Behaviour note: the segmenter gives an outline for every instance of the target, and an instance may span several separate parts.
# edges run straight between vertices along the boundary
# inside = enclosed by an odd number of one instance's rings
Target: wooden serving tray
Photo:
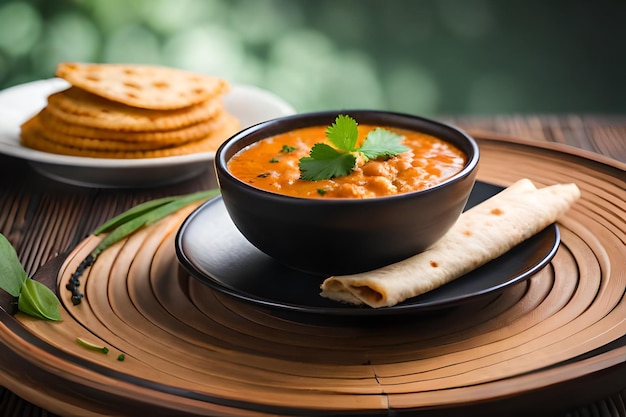
[[[541,187],[558,182],[577,182],[583,197],[560,222],[561,246],[551,263],[531,278],[508,289],[495,298],[483,299],[429,315],[350,319],[289,315],[248,304],[211,290],[183,272],[175,256],[174,239],[179,226],[194,207],[187,208],[105,251],[81,280],[86,298],[75,307],[65,286],[71,274],[99,239],[89,236],[66,257],[47,265],[36,278],[49,282],[57,289],[64,308],[61,323],[51,323],[0,310],[0,385],[52,412],[65,415],[253,415],[448,415],[458,412],[486,415],[548,415],[596,400],[626,387],[626,216],[624,164],[568,147],[481,135],[479,142],[482,153],[478,179],[505,186],[525,176]],[[88,350],[74,342],[79,337],[110,348],[108,355]],[[116,360],[120,353],[125,354],[125,361]]]

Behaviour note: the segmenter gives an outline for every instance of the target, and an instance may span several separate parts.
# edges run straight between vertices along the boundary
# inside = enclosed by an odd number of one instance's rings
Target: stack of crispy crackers
[[[239,130],[240,122],[223,108],[222,97],[231,88],[225,79],[178,69],[157,66],[112,64],[60,63],[55,74],[72,84],[68,89],[48,96],[47,106],[21,126],[21,144],[27,147],[51,153],[98,158],[155,158],[216,150],[223,141]]]

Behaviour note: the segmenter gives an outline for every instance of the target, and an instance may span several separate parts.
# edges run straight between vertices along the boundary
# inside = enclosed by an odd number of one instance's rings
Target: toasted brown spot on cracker
[[[496,215],[498,216],[503,214],[503,210],[502,210],[499,208],[495,208],[491,210],[491,214]]]
[[[432,261],[432,259],[430,262],[430,266],[434,268],[437,268],[439,266],[437,262],[436,261]]]
[[[135,89],[141,89],[140,85],[137,85],[139,84],[133,82],[125,81],[123,84],[127,87]]]

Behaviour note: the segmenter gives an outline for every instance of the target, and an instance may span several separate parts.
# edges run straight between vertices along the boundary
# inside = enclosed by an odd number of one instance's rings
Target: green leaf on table
[[[59,310],[59,301],[55,294],[47,287],[43,284],[28,277],[24,282],[18,300],[18,309],[24,313],[39,318],[55,321],[61,321],[61,316]]]
[[[26,272],[21,264],[14,248],[4,235],[0,234],[0,288],[17,298],[20,294],[23,283],[27,278]]]
[[[98,235],[112,230],[119,226],[152,210],[157,207],[159,207],[176,199],[176,196],[171,196],[147,201],[136,206],[111,219],[99,227],[93,234],[97,236]]]
[[[209,190],[183,195],[162,198],[145,202],[126,211],[105,223],[95,231],[94,235],[108,233],[79,265],[71,277],[66,287],[72,294],[71,299],[74,305],[80,304],[84,295],[79,291],[80,277],[88,267],[92,265],[103,251],[142,228],[146,227],[194,202],[213,198],[219,194],[219,189],[211,189]]]
[[[0,287],[13,296],[18,298],[18,310],[26,314],[39,318],[56,321],[61,320],[59,309],[59,300],[51,290],[41,283],[33,280],[28,276],[20,262],[16,252],[13,247],[4,235],[0,234]]]
[[[204,191],[181,196],[170,197],[156,200],[158,203],[151,201],[141,204],[130,209],[106,223],[112,225],[108,227],[101,226],[97,231],[107,230],[111,232],[95,247],[91,254],[95,259],[102,251],[141,228],[152,224],[164,217],[196,201],[213,197],[219,194],[219,190],[213,188],[212,190]]]

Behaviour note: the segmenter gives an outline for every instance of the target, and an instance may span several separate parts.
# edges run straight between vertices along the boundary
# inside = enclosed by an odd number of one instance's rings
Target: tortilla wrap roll
[[[427,250],[399,262],[370,271],[352,275],[328,277],[321,285],[321,296],[341,302],[356,304],[365,304],[375,308],[392,306],[405,300],[435,289],[465,274],[498,257],[555,222],[580,198],[580,189],[574,184],[557,184],[537,189],[529,179],[522,179],[490,198],[461,214],[457,222],[440,240]]]

